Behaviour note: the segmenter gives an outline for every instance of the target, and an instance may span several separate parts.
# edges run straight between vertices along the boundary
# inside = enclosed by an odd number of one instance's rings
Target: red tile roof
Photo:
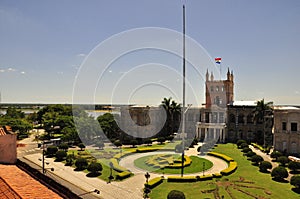
[[[11,199],[21,199],[21,197],[6,183],[0,176],[0,198]]]
[[[48,199],[61,199],[61,197],[57,194],[43,185],[42,184],[14,165],[0,165],[0,175],[4,180],[21,198],[26,199],[41,199],[39,198]],[[1,199],[1,194],[0,197]]]

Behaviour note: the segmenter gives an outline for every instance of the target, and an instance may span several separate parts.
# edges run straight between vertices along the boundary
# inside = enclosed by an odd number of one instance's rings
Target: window
[[[219,86],[216,86],[216,92],[220,91],[219,90]]]
[[[210,88],[211,92],[215,91],[214,90],[214,87],[212,85]]]
[[[234,114],[230,114],[229,119],[230,123],[235,123],[235,118],[236,118]]]
[[[222,87],[222,92],[224,92],[225,91],[225,87],[223,85]]]
[[[297,131],[297,123],[293,123],[292,121],[291,126],[291,131]]]
[[[282,122],[282,130],[285,131],[287,130],[287,123],[286,122]]]
[[[224,119],[224,113],[220,112],[222,113],[219,113],[219,123],[224,123],[225,122]]]

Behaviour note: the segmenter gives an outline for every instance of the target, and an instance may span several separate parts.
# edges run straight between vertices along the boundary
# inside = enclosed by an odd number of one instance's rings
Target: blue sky
[[[80,73],[79,69],[84,63],[91,51],[102,42],[116,34],[136,28],[151,27],[165,28],[181,32],[182,28],[182,4],[186,3],[186,33],[203,47],[212,59],[216,57],[222,57],[222,77],[229,67],[235,74],[235,100],[258,100],[264,98],[277,104],[300,104],[300,69],[298,65],[300,37],[300,0],[254,0],[250,1],[238,0],[212,0],[208,1],[190,0],[181,1],[177,0],[145,0],[111,1],[91,0],[87,1],[73,0],[51,0],[38,1],[34,0],[20,1],[0,0],[0,89],[2,96],[2,102],[27,102],[72,103],[74,82]],[[181,61],[178,57],[165,53],[144,50],[140,52],[123,56],[109,68],[95,87],[94,100],[98,103],[123,103],[158,104],[163,97],[171,96],[181,103]],[[203,103],[204,75],[207,69],[216,70],[214,64],[200,65],[199,70],[201,74],[196,74],[191,67],[187,66],[187,78],[195,91],[188,91],[187,103],[199,104]],[[150,76],[155,76],[155,84],[133,87],[138,91],[133,94],[125,85],[136,84],[132,79],[140,79],[139,86],[144,84],[140,81],[147,77],[149,67],[152,71]],[[141,71],[137,70],[124,77],[122,75],[138,64],[148,64],[153,62],[160,63],[169,67],[159,67],[152,65]],[[113,101],[108,93],[116,87]],[[82,102],[86,101],[83,96]],[[173,83],[164,84],[169,81]]]

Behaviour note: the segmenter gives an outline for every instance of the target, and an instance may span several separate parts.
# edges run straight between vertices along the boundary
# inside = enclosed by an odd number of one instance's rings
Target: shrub
[[[296,187],[296,188],[300,188],[300,176],[298,175],[294,175],[296,176],[292,176],[290,182],[290,184]]]
[[[282,153],[278,151],[274,151],[270,154],[271,158],[272,158],[276,160],[277,162],[278,157],[282,156]]]
[[[239,148],[242,143],[246,143],[246,141],[244,140],[238,140],[236,144],[237,144],[237,145]]]
[[[196,176],[196,177],[198,181],[212,180],[211,179],[215,176],[212,174],[206,174],[208,175]],[[219,174],[219,175],[223,176],[220,174]]]
[[[125,168],[120,166],[117,160],[117,159],[112,158],[112,159],[109,160],[111,161],[110,164],[115,171],[120,172],[128,171],[129,170]]]
[[[83,143],[79,143],[78,146],[79,147],[81,151],[85,148],[85,145]]]
[[[279,162],[281,166],[285,166],[289,161],[289,159],[285,156],[281,156],[277,158],[277,162]]]
[[[235,160],[230,157],[226,156],[226,155],[214,152],[208,152],[207,155],[209,155],[220,158],[226,161],[226,162],[230,162]]]
[[[54,156],[58,150],[59,149],[55,146],[48,146],[47,149],[47,155],[52,156]]]
[[[185,196],[183,192],[177,190],[173,190],[169,192],[167,196],[167,199],[185,199]]]
[[[283,179],[288,177],[288,172],[284,167],[280,166],[279,166],[275,168],[274,168],[271,173],[271,176],[274,177],[275,180],[282,181]]]
[[[229,175],[234,172],[237,168],[237,162],[233,161],[234,162],[229,162],[229,167],[225,169],[220,172],[222,175]]]
[[[161,144],[162,144],[166,141],[165,137],[160,137],[156,140]]]
[[[67,155],[68,154],[64,151],[60,151],[62,150],[58,151],[57,151],[55,155],[57,161],[61,161],[65,159]]]
[[[131,144],[133,148],[136,147],[137,143],[138,145],[138,141],[134,139],[135,140],[131,140],[130,143]]]
[[[93,174],[97,174],[99,172],[103,170],[101,169],[103,169],[101,164],[97,162],[92,162],[88,165],[87,170]]]
[[[116,140],[115,142],[114,140],[114,145],[117,147],[121,147],[122,145],[122,144],[120,140]]]
[[[257,155],[255,155],[251,157],[251,161],[256,165],[260,165],[258,164],[264,160],[261,156]]]
[[[116,176],[116,179],[120,179],[118,180],[124,179],[128,177],[130,177],[130,176],[132,173],[128,171],[124,171],[120,173],[119,172]]]
[[[184,177],[176,176],[169,176],[167,181],[170,182],[196,182],[197,180],[196,176],[182,176]]]
[[[213,174],[212,174],[214,178],[221,178],[222,176],[222,174],[220,173],[215,173]]]
[[[266,172],[269,170],[267,169],[272,169],[272,164],[270,162],[266,161],[262,161],[259,166],[260,171],[262,172]]]
[[[84,158],[78,158],[75,162],[75,166],[76,166],[78,170],[84,170],[88,165],[88,163],[86,159]]]
[[[95,146],[99,148],[99,149],[103,149],[104,145],[105,146],[104,142],[99,140],[99,141],[96,142]]]
[[[244,147],[242,150],[242,152],[246,154],[247,153],[251,151],[253,151],[248,147]]]
[[[57,147],[62,150],[67,151],[69,147],[67,143],[62,143]]]
[[[300,162],[290,161],[288,164],[288,168],[294,172],[296,172],[299,168],[300,170]]]
[[[246,156],[249,157],[251,157],[257,154],[251,150],[252,151],[247,152]]]
[[[246,143],[242,143],[239,147],[239,148],[243,149],[247,147],[248,147],[250,146]]]
[[[68,166],[72,166],[73,164],[73,160],[74,162],[75,156],[72,154],[68,154],[66,157],[66,165]]]
[[[155,188],[157,186],[163,182],[163,178],[159,177],[157,177],[152,179],[148,182],[148,186],[146,183],[145,186],[146,187],[147,187],[151,189]]]

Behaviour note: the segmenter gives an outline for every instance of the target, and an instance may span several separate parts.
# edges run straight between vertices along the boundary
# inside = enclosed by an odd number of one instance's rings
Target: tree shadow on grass
[[[296,193],[299,194],[300,194],[300,188],[293,187],[291,190]]]
[[[88,177],[97,177],[101,175],[103,173],[98,172],[96,173],[89,173],[85,175]]]
[[[267,170],[258,170],[262,173],[270,174],[271,172]]]
[[[289,181],[285,179],[273,178],[272,179],[272,180],[277,182],[284,183],[289,183]]]

